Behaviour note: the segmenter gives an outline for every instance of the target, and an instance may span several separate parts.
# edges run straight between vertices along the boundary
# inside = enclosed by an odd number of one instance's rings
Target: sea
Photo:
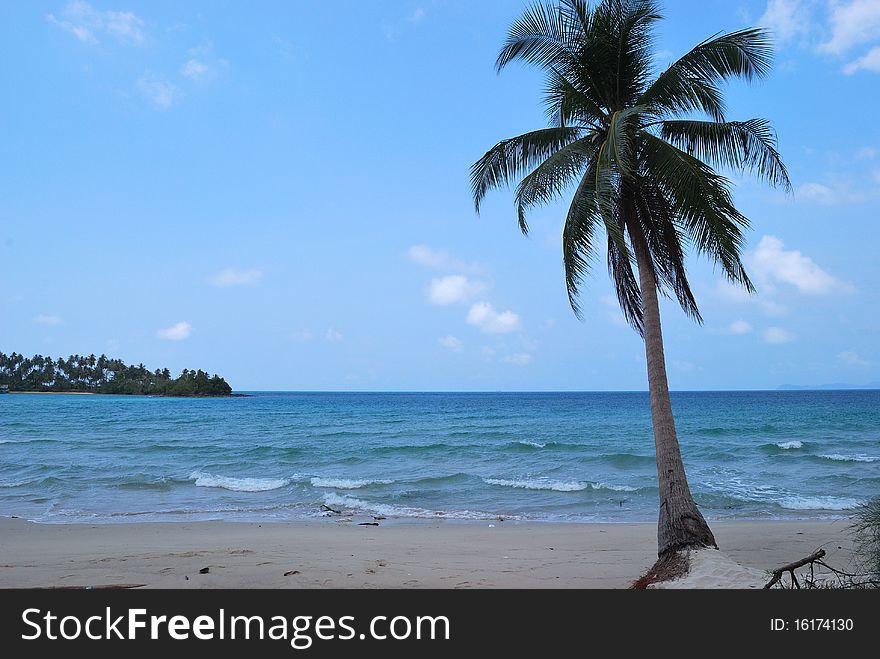
[[[86,395],[0,395],[0,514],[46,523],[112,523],[185,520],[292,521],[344,516],[398,520],[625,522],[657,520],[658,494],[647,393],[301,393],[255,392],[243,397],[204,399]],[[798,519],[847,517],[863,500],[880,494],[880,391],[757,391],[753,392],[679,392],[671,395],[686,467],[695,499],[708,519]]]

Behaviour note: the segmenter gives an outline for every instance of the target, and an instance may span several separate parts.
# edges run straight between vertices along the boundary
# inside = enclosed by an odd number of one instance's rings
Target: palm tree
[[[538,67],[546,74],[544,89],[549,127],[499,142],[471,167],[476,210],[489,190],[518,180],[515,198],[520,229],[527,234],[526,210],[561,197],[574,188],[562,235],[565,278],[571,306],[579,318],[578,293],[605,236],[608,269],[625,319],[644,338],[659,488],[658,556],[667,558],[688,547],[717,546],[711,531],[692,498],[680,452],[669,395],[657,293],[676,298],[685,313],[698,322],[703,322],[687,277],[684,260],[688,246],[715,262],[731,282],[754,292],[740,256],[748,219],[733,206],[729,181],[715,170],[751,171],[770,184],[790,190],[790,180],[776,147],[775,133],[767,120],[727,121],[720,83],[729,78],[755,79],[769,73],[772,52],[768,34],[757,28],[718,35],[702,42],[654,78],[653,31],[661,17],[654,0],[603,0],[592,8],[586,0],[561,0],[552,4],[536,4],[512,25],[496,63],[498,72],[517,59]]]

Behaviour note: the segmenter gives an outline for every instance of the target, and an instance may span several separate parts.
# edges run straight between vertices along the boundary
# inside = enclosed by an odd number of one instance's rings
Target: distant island
[[[142,364],[129,366],[121,360],[92,354],[88,356],[74,355],[56,360],[39,355],[29,358],[13,352],[10,356],[0,352],[0,389],[7,389],[11,392],[83,393],[162,396],[177,397],[223,397],[232,395],[232,388],[223,378],[216,374],[212,376],[201,370],[183,370],[180,376],[173,378],[168,368],[151,371]]]

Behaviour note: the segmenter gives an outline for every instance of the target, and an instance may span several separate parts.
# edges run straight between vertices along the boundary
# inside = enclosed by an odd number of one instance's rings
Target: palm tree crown
[[[748,219],[733,206],[729,181],[716,170],[751,171],[772,185],[790,189],[790,180],[776,148],[776,136],[767,120],[727,121],[720,84],[729,77],[755,79],[769,73],[772,46],[764,30],[750,29],[715,36],[701,43],[654,78],[653,29],[661,18],[654,0],[603,0],[593,8],[584,0],[561,0],[556,4],[536,4],[512,25],[496,63],[498,71],[517,59],[539,67],[547,74],[543,93],[551,126],[499,142],[472,166],[472,183],[477,212],[488,190],[518,180],[515,196],[520,229],[527,234],[526,212],[530,207],[554,200],[574,189],[563,232],[563,251],[566,282],[571,306],[579,316],[578,291],[600,246],[602,228],[607,240],[607,263],[624,316],[639,333],[644,333],[642,294],[632,265],[642,255],[660,292],[675,296],[686,313],[701,323],[701,316],[687,277],[684,260],[689,245],[718,264],[730,281],[754,290],[739,256]]]

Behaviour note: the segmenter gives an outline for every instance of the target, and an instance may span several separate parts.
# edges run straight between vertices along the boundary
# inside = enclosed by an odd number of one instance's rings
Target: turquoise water
[[[517,519],[583,521],[647,521],[656,519],[657,491],[647,394],[641,393],[259,393],[245,398],[187,399],[110,396],[0,395],[0,513],[45,522],[107,522],[198,519],[279,520],[311,519],[322,516],[321,503],[356,513],[412,518],[485,519],[500,515]],[[701,392],[672,394],[687,469],[696,500],[709,518],[839,517],[866,498],[880,494],[880,391],[832,392]]]

